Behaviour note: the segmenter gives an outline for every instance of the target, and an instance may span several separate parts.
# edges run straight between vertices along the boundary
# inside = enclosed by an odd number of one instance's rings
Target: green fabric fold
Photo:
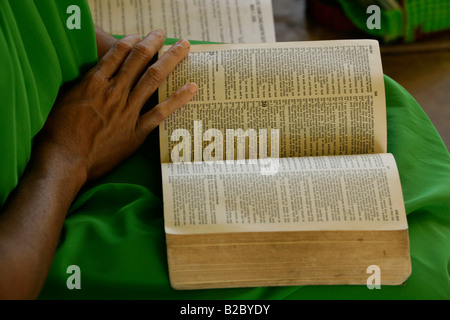
[[[68,30],[64,21],[70,16],[65,11],[74,1],[64,0],[53,1],[49,0],[0,0],[0,59],[2,67],[0,69],[0,108],[1,112],[0,123],[1,138],[0,143],[0,207],[4,204],[9,193],[14,189],[28,162],[31,154],[32,140],[42,127],[56,99],[60,86],[64,83],[75,80],[97,62],[96,43],[88,1],[78,1],[82,22],[81,30]]]

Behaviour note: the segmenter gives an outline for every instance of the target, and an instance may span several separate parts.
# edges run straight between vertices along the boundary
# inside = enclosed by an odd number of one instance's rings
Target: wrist
[[[70,154],[63,148],[52,143],[40,143],[33,149],[29,166],[31,172],[35,175],[43,177],[51,177],[52,181],[62,185],[66,191],[72,190],[74,197],[87,181],[87,162],[84,158]]]

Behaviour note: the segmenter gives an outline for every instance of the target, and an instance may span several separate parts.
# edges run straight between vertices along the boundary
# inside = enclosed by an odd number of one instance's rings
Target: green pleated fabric
[[[166,256],[158,134],[156,129],[138,151],[104,178],[82,189],[71,207],[64,225],[56,255],[40,299],[450,299],[450,155],[435,128],[412,96],[393,80],[385,76],[387,103],[388,151],[394,154],[399,168],[409,226],[412,262],[412,274],[403,286],[382,286],[380,290],[370,290],[365,286],[297,286],[176,291],[170,287]],[[41,127],[53,103],[61,83],[76,79],[86,66],[90,66],[96,57],[93,25],[84,21],[82,33],[73,36],[65,27],[65,10],[70,3],[58,0],[58,6],[52,6],[53,1],[12,1],[0,0],[0,53],[2,66],[0,70],[1,136],[1,191],[4,198],[15,184],[28,160],[32,137]],[[81,273],[81,289],[68,290],[66,283],[68,277],[67,268],[72,265],[80,266]],[[46,27],[47,19],[52,19],[50,12],[55,13],[51,27]],[[35,19],[25,21],[25,13]],[[86,2],[79,2],[85,9]]]
[[[0,0],[0,135],[0,206],[2,206],[10,192],[14,189],[29,160],[33,138],[43,125],[56,98],[61,83],[75,80],[85,71],[97,62],[95,35],[93,31],[93,24],[87,2],[63,0]],[[75,3],[80,7],[81,19],[81,30],[71,30],[66,27],[66,21],[71,15],[66,13],[67,7]]]

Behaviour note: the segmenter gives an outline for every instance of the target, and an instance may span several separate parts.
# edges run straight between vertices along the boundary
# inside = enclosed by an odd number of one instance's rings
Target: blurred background
[[[417,100],[433,123],[443,139],[449,151],[450,149],[450,35],[448,31],[450,26],[450,0],[403,0],[403,7],[397,6],[396,1],[390,0],[376,1],[383,9],[382,23],[389,23],[388,34],[375,34],[379,30],[374,29],[371,35],[363,24],[369,16],[365,11],[369,4],[375,1],[359,0],[346,1],[340,0],[272,0],[276,37],[277,41],[295,41],[364,38],[376,38],[380,40],[384,73],[398,82]],[[362,11],[358,12],[357,3],[359,3]],[[361,16],[365,21],[357,21]],[[408,12],[403,11],[406,4]]]

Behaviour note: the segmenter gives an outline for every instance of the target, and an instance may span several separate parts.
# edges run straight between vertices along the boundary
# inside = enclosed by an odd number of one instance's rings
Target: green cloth
[[[65,26],[70,14],[66,13],[67,7],[75,2],[68,0],[0,0],[0,108],[1,112],[0,121],[0,206],[3,205],[9,193],[14,189],[30,158],[32,139],[42,127],[55,100],[61,83],[77,79],[85,71],[96,63],[97,59],[95,36],[93,32],[93,24],[87,2],[79,2],[82,25],[81,30],[68,30]]]
[[[176,291],[170,287],[166,257],[158,135],[156,129],[137,152],[104,178],[84,188],[73,203],[64,225],[59,246],[40,299],[411,299],[450,299],[449,263],[450,259],[450,156],[434,127],[415,100],[392,79],[385,76],[388,125],[388,151],[394,154],[398,164],[408,216],[412,261],[412,275],[403,286],[382,286],[380,290],[370,290],[365,286],[302,286],[259,288]],[[7,70],[0,68],[1,134],[1,175],[0,190],[4,198],[14,186],[28,160],[32,137],[41,127],[53,103],[61,82],[76,79],[85,66],[92,65],[96,55],[92,24],[84,19],[80,36],[75,36],[65,28],[66,9],[70,1],[57,0],[57,7],[49,1],[0,0],[0,60],[8,62]],[[81,290],[69,290],[65,284],[69,276],[66,271],[70,265],[78,265],[81,271]],[[57,20],[48,22],[52,15],[41,12],[45,3],[56,14]],[[60,37],[58,41],[50,40],[47,30]],[[79,2],[84,15],[87,3]]]

